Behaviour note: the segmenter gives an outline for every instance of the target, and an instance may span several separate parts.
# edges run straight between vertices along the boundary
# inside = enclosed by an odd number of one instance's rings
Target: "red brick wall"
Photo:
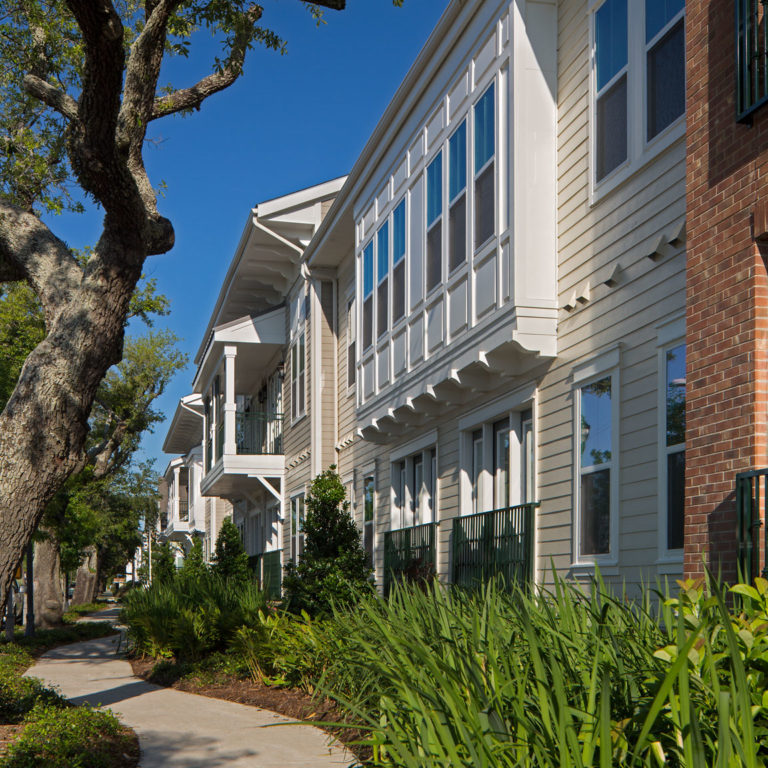
[[[702,552],[710,566],[732,580],[736,571],[736,529],[734,478],[738,471],[768,466],[766,447],[768,292],[765,261],[753,236],[753,212],[761,199],[768,204],[768,104],[755,114],[752,126],[735,123],[734,9],[732,0],[699,0],[686,3],[687,73],[687,383],[685,574],[696,575],[703,571]]]

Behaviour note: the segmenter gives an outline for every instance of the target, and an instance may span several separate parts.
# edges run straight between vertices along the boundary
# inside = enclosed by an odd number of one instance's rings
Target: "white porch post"
[[[225,360],[225,382],[224,425],[224,448],[223,453],[227,455],[236,455],[236,408],[235,385],[235,360],[238,349],[234,346],[225,346],[224,350]]]
[[[175,524],[180,520],[180,508],[179,506],[180,490],[179,484],[180,480],[180,469],[178,466],[173,469],[174,479],[173,485],[174,491],[173,505],[172,512],[172,518]]]

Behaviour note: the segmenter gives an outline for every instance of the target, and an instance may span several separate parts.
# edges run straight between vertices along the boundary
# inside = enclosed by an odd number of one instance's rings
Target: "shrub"
[[[39,679],[28,677],[23,677],[16,671],[0,666],[0,723],[10,724],[18,723],[39,703],[61,706],[65,703],[56,692],[46,687]]]
[[[11,745],[6,755],[0,759],[0,768],[96,768],[110,768],[115,765],[115,756],[134,752],[134,739],[120,724],[111,712],[97,711],[82,707],[60,708],[38,705],[27,717],[21,736]]]
[[[202,541],[199,537],[195,537],[190,550],[185,559],[182,568],[183,573],[188,576],[195,577],[207,570],[207,566],[204,560]]]
[[[176,571],[174,554],[172,548],[168,542],[164,542],[155,547],[152,552],[153,582],[161,583],[171,580],[174,576]]]
[[[248,566],[248,558],[245,552],[240,534],[236,526],[230,518],[224,518],[215,546],[215,555],[213,559],[213,571],[219,576],[225,579],[244,581],[252,579],[252,574]]]
[[[283,586],[287,608],[296,614],[304,611],[313,616],[330,614],[333,605],[353,605],[364,594],[372,592],[371,580],[373,571],[367,563],[367,556],[361,543],[358,529],[349,511],[349,503],[340,479],[333,466],[313,480],[306,498],[306,518],[303,526],[305,547],[297,565],[291,562],[286,565]]]

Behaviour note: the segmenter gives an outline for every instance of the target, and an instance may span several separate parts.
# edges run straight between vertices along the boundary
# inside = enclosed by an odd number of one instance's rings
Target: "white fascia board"
[[[306,207],[320,200],[325,199],[338,193],[343,186],[347,178],[346,176],[341,176],[334,179],[266,201],[260,202],[254,209],[254,214],[260,217],[273,217],[297,208]]]

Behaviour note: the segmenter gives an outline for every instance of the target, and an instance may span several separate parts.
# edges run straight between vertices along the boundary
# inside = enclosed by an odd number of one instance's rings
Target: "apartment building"
[[[201,495],[228,500],[259,578],[273,584],[281,566],[302,552],[304,500],[311,477],[336,464],[381,585],[410,568],[434,569],[444,581],[468,584],[493,572],[546,583],[553,567],[568,578],[589,578],[598,566],[606,579],[629,584],[679,578],[691,564],[691,491],[690,395],[691,304],[686,305],[686,31],[691,20],[682,0],[452,0],[347,177],[261,204],[251,212],[195,360],[196,433],[202,457]],[[692,114],[691,54],[688,48],[688,115]],[[191,444],[167,443],[172,452],[185,453]]]

